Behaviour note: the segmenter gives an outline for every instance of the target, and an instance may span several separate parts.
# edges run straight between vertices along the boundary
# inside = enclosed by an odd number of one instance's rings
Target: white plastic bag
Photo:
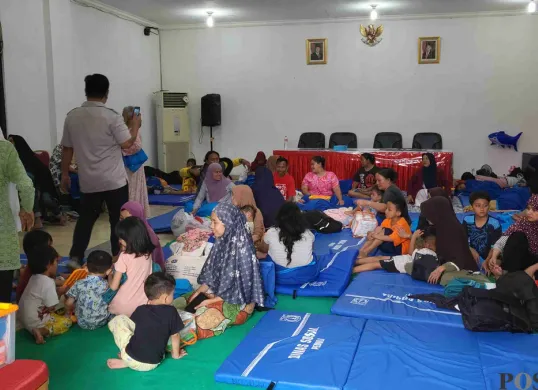
[[[360,237],[364,237],[370,232],[374,230],[377,226],[377,220],[374,214],[367,211],[357,211],[354,216],[351,226],[352,235],[357,238]]]
[[[190,214],[186,213],[182,208],[174,216],[171,223],[171,229],[175,237],[177,237],[183,233],[185,233],[186,229],[188,223],[194,221],[194,217]]]
[[[181,319],[184,325],[183,329],[179,331],[180,337],[180,348],[196,343],[197,339],[196,325],[195,318],[194,314],[178,309],[177,309]],[[172,343],[170,337],[167,344],[167,351],[172,353]]]

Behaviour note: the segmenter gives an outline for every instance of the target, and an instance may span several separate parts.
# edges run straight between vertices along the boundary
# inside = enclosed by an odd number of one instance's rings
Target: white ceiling
[[[443,14],[494,12],[512,12],[525,10],[529,0],[371,0],[367,1],[333,0],[221,0],[213,1],[179,0],[100,0],[104,3],[119,9],[154,22],[162,26],[167,25],[198,24],[203,23],[208,11],[214,11],[215,23],[236,23],[344,18],[354,18],[367,17],[371,9],[369,4],[376,4],[381,19],[385,16],[397,16]]]

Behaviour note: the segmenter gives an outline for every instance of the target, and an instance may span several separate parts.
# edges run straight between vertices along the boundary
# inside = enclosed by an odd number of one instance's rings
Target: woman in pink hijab
[[[139,203],[134,201],[129,201],[122,206],[121,211],[120,218],[123,219],[127,218],[130,216],[134,216],[138,218],[143,221],[147,229],[151,241],[155,248],[152,254],[152,260],[161,267],[161,269],[164,273],[165,269],[165,263],[164,254],[158,237],[149,224],[144,216],[144,210],[143,206]]]

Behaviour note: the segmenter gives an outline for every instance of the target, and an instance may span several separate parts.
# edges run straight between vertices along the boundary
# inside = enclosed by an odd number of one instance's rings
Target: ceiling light
[[[210,11],[207,12],[208,16],[206,22],[206,23],[208,27],[213,27],[214,25],[214,20],[212,14],[214,13]]]
[[[374,21],[375,20],[377,20],[378,16],[378,12],[376,10],[376,5],[371,5],[372,9],[371,13],[370,14],[370,19]]]
[[[536,12],[536,4],[534,0],[531,0],[528,5],[528,7],[527,9],[529,13],[533,13]]]

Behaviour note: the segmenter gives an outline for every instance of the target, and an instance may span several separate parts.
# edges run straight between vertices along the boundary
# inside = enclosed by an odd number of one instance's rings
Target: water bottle
[[[285,136],[284,141],[284,150],[287,150],[288,148],[288,138],[289,137]]]

